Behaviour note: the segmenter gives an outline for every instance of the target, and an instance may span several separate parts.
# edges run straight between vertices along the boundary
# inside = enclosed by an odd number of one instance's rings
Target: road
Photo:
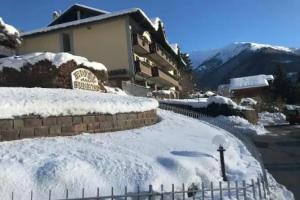
[[[288,125],[282,126],[266,128],[270,131],[270,134],[265,135],[261,136],[254,136],[253,138],[256,145],[262,154],[263,159],[265,166],[268,170],[278,182],[286,186],[290,190],[294,193],[296,199],[300,199],[300,125],[293,126]]]

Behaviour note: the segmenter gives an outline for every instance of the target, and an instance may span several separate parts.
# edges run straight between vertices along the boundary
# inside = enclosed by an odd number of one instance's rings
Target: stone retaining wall
[[[44,118],[37,116],[31,116],[21,117],[13,119],[0,119],[0,137],[1,141],[17,140],[18,139],[40,137],[63,136],[68,136],[75,135],[79,134],[83,132],[94,133],[99,133],[111,131],[117,131],[130,129],[137,128],[145,126],[154,124],[158,121],[158,117],[155,110],[148,111],[139,113],[120,113],[112,115],[108,114],[95,114],[79,116],[56,116]]]

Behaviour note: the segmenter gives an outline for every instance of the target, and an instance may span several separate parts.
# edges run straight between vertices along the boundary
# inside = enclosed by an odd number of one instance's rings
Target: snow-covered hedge
[[[13,56],[9,57],[0,59],[0,71],[4,68],[2,67],[12,68],[18,70],[19,72],[21,68],[29,64],[33,65],[41,61],[45,61],[46,60],[50,62],[53,66],[59,67],[66,63],[70,61],[74,61],[77,65],[81,65],[94,69],[94,70],[105,71],[107,70],[105,66],[102,64],[98,62],[89,61],[85,58],[80,56],[76,56],[68,53],[60,52],[62,53],[41,52],[35,52],[37,53],[25,54],[27,55]]]
[[[259,123],[265,126],[274,125],[279,125],[288,124],[288,122],[286,120],[286,116],[282,113],[278,112],[274,113],[266,112],[261,112],[263,113],[259,113]]]
[[[5,56],[9,56],[15,53],[14,52],[14,51],[21,43],[20,35],[18,30],[14,27],[10,25],[5,23],[3,19],[0,16],[0,55]]]
[[[39,115],[43,117],[63,115],[82,115],[90,113],[106,113],[110,114],[130,112],[140,112],[155,109],[158,107],[158,102],[153,99],[123,95],[124,96],[97,92],[86,91],[82,90],[60,89],[30,88],[0,88],[0,118],[13,118],[14,116],[33,115]]]

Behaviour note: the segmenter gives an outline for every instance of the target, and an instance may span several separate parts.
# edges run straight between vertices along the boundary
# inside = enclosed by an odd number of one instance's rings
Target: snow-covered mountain
[[[233,43],[223,48],[206,51],[195,51],[190,53],[190,57],[192,61],[196,75],[200,86],[214,88],[220,84],[228,82],[229,78],[253,75],[264,73],[272,74],[274,72],[277,65],[282,65],[289,72],[296,72],[300,71],[300,49],[290,48],[279,46],[246,42],[239,43]]]

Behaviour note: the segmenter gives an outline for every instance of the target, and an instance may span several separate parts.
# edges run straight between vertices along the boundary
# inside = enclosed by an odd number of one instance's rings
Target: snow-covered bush
[[[0,16],[0,57],[6,56],[10,56],[14,54],[15,52],[15,50],[21,43],[20,35],[18,30],[14,27],[10,25],[5,23],[3,19]]]
[[[261,112],[263,113],[259,113],[259,123],[266,126],[271,125],[278,125],[287,124],[286,117],[283,113],[277,112],[273,113],[267,112]]]

